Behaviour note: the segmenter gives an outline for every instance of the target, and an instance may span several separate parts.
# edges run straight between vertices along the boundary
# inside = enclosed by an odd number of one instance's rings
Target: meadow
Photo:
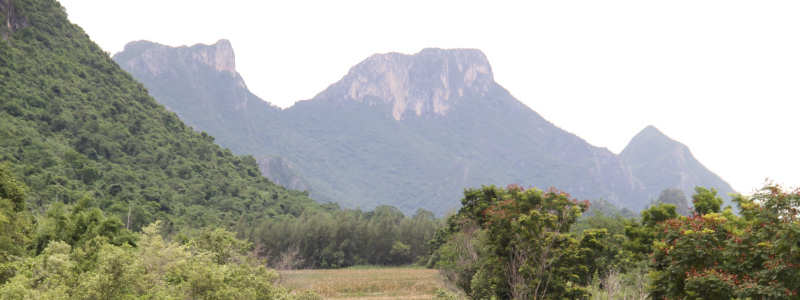
[[[357,299],[362,300],[375,299],[441,299],[436,297],[443,291],[449,291],[447,286],[442,277],[437,270],[414,267],[352,267],[350,268],[338,269],[292,270],[280,271],[280,284],[296,292],[312,291],[327,299]]]

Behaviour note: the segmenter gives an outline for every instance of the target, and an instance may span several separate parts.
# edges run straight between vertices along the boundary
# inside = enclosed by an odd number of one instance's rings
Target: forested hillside
[[[214,137],[194,131],[152,98],[144,87],[123,71],[79,28],[68,21],[62,6],[51,0],[4,1],[4,19],[15,25],[3,27],[5,37],[0,43],[0,161],[10,163],[13,173],[30,187],[28,201],[32,209],[41,212],[50,203],[73,203],[85,197],[95,206],[124,220],[126,227],[137,229],[157,219],[164,220],[167,229],[213,225],[226,227],[237,226],[243,230],[259,218],[286,214],[299,215],[304,209],[317,206],[305,193],[287,190],[262,177],[253,157],[238,157],[214,143]]]

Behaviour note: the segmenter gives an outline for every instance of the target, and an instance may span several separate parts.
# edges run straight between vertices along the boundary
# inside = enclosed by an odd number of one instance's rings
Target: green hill
[[[259,217],[289,214],[298,215],[307,207],[316,205],[305,193],[287,190],[262,177],[253,157],[238,157],[214,143],[214,137],[193,130],[152,98],[144,87],[125,72],[77,26],[69,22],[63,8],[54,0],[36,0],[24,1],[0,0],[0,15],[2,23],[0,46],[0,161],[11,164],[14,174],[29,186],[28,201],[32,209],[42,211],[48,204],[56,202],[73,203],[84,197],[92,197],[94,205],[119,216],[134,230],[157,219],[166,220],[168,228],[211,225],[244,227]]]

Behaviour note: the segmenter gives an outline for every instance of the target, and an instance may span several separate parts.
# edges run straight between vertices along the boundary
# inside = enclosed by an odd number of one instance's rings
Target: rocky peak
[[[218,71],[226,71],[232,73],[236,73],[234,52],[230,42],[224,38],[212,45],[208,45],[198,44],[191,47],[193,58],[196,60],[214,68]]]
[[[235,59],[234,52],[230,42],[228,40],[222,39],[212,45],[198,44],[191,46],[171,47],[147,41],[136,41],[128,43],[122,52],[116,54],[114,60],[126,65],[122,66],[127,70],[134,70],[145,71],[154,76],[157,76],[168,70],[165,68],[172,65],[177,62],[187,65],[193,65],[197,64],[210,67],[217,71],[229,73],[236,76]]]
[[[412,55],[396,53],[375,54],[352,68],[344,78],[321,93],[318,98],[326,99],[349,100],[366,103],[371,105],[384,104],[390,105],[393,118],[397,120],[403,119],[406,113],[412,113],[418,116],[428,113],[446,115],[455,103],[466,96],[483,96],[489,89],[490,85],[494,82],[491,67],[486,57],[479,49],[441,49],[429,48]]]

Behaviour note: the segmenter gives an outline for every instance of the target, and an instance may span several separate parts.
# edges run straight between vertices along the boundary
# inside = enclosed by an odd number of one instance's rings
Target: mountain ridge
[[[669,137],[653,125],[649,125],[635,135],[619,155],[631,168],[633,172],[645,188],[647,197],[654,200],[662,189],[656,188],[667,182],[670,188],[678,188],[688,195],[694,194],[694,186],[714,187],[729,204],[730,197],[728,195],[736,191],[721,178],[709,170],[693,156],[688,146]],[[662,174],[655,179],[651,174]]]
[[[388,53],[373,55],[349,69],[344,76],[311,99],[299,101],[289,108],[275,110],[266,120],[240,114],[237,120],[261,124],[255,139],[240,140],[241,145],[220,143],[234,149],[247,149],[259,157],[279,156],[298,170],[311,186],[313,197],[318,200],[337,201],[345,206],[368,208],[383,204],[393,205],[407,212],[424,207],[441,215],[456,206],[463,188],[489,184],[505,185],[511,183],[545,188],[555,186],[584,199],[602,198],[618,206],[638,210],[649,204],[650,182],[636,177],[628,162],[605,148],[592,145],[580,137],[560,128],[514,97],[494,79],[488,59],[480,50],[426,48],[414,54]],[[134,76],[146,82],[153,79],[132,69]]]

